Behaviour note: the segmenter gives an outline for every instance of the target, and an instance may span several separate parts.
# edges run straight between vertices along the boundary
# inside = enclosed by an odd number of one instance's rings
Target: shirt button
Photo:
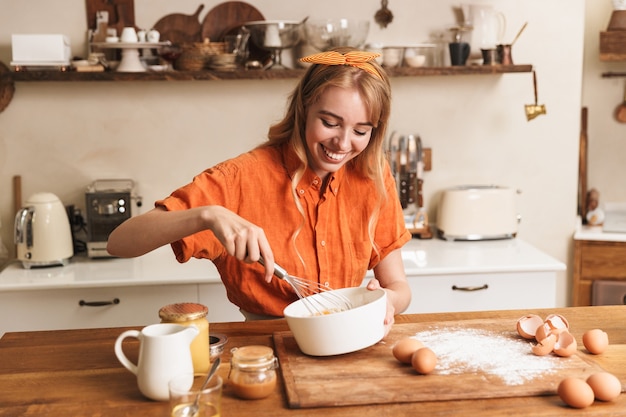
[[[317,185],[318,184],[318,180],[316,179],[314,179],[313,182],[314,185]]]
[[[305,190],[304,189],[300,189],[299,192],[302,196],[305,192]]]
[[[326,243],[323,239],[320,243],[321,246],[324,247],[325,247]]]
[[[323,283],[324,287],[329,288],[330,288],[330,283],[327,281]]]

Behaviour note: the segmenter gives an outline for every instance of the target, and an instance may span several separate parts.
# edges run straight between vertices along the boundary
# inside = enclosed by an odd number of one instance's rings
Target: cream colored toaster
[[[515,238],[521,218],[516,209],[516,191],[511,188],[493,185],[464,185],[447,189],[442,192],[438,207],[436,220],[439,237],[448,240],[485,240]]]

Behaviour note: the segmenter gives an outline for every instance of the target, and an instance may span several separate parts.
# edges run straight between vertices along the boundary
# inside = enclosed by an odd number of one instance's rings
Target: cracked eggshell
[[[556,355],[564,357],[568,357],[572,355],[576,352],[577,348],[577,343],[574,337],[567,331],[563,331],[556,335],[557,339],[553,350]]]
[[[551,334],[551,330],[549,325],[546,323],[542,323],[536,330],[535,337],[536,341],[540,343],[545,339]]]
[[[553,350],[556,342],[557,336],[556,334],[551,334],[545,338],[532,347],[532,351],[534,355],[540,356],[544,356],[550,354]]]
[[[557,314],[551,314],[546,317],[545,321],[549,326],[552,330],[559,329],[568,329],[569,331],[569,323],[566,318],[561,315]]]
[[[517,331],[519,335],[526,339],[534,339],[537,329],[545,322],[540,316],[533,314],[528,314],[518,319],[517,324]]]
[[[606,332],[605,332],[600,329],[592,329],[584,333],[582,338],[583,344],[588,351],[593,354],[600,354],[604,352],[609,344],[608,336]]]
[[[535,337],[536,341],[540,343],[545,339],[552,334],[556,335],[558,337],[559,333],[568,331],[568,330],[564,328],[552,329],[548,323],[544,323],[538,328],[537,329]]]

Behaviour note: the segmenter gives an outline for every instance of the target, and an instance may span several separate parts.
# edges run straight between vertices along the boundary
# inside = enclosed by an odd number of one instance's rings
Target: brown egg
[[[591,387],[582,379],[572,377],[568,377],[560,382],[557,392],[562,401],[568,405],[575,408],[585,408],[594,403],[594,393]]]
[[[531,339],[535,338],[535,334],[538,328],[544,323],[543,319],[539,316],[534,314],[528,314],[518,319],[517,324],[517,331],[519,335],[526,339]]]
[[[564,357],[568,357],[572,355],[576,352],[577,348],[577,343],[574,337],[567,331],[563,331],[557,334],[557,339],[553,350],[556,355]]]
[[[582,338],[584,346],[590,353],[595,354],[600,354],[604,352],[609,343],[608,337],[607,333],[599,329],[593,329],[584,333]]]
[[[603,401],[611,401],[617,398],[621,392],[621,381],[615,376],[607,372],[598,372],[588,377],[586,382],[592,389],[596,399]]]
[[[412,358],[411,363],[413,367],[418,373],[423,374],[427,374],[433,371],[437,364],[437,358],[435,353],[431,349],[424,347],[418,350],[413,354]]]
[[[393,347],[392,352],[395,358],[402,363],[411,364],[411,359],[414,352],[423,347],[423,343],[416,339],[411,337],[407,337],[398,341]]]

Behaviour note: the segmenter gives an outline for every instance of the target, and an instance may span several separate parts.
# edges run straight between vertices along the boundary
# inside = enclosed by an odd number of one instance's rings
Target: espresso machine
[[[112,180],[96,180],[88,187],[85,195],[86,199],[87,234],[87,255],[93,258],[110,257],[106,249],[109,234],[119,225],[131,217],[131,200],[137,200],[137,206],[141,207],[141,198],[134,195],[135,186],[134,181],[127,179],[116,179]]]

